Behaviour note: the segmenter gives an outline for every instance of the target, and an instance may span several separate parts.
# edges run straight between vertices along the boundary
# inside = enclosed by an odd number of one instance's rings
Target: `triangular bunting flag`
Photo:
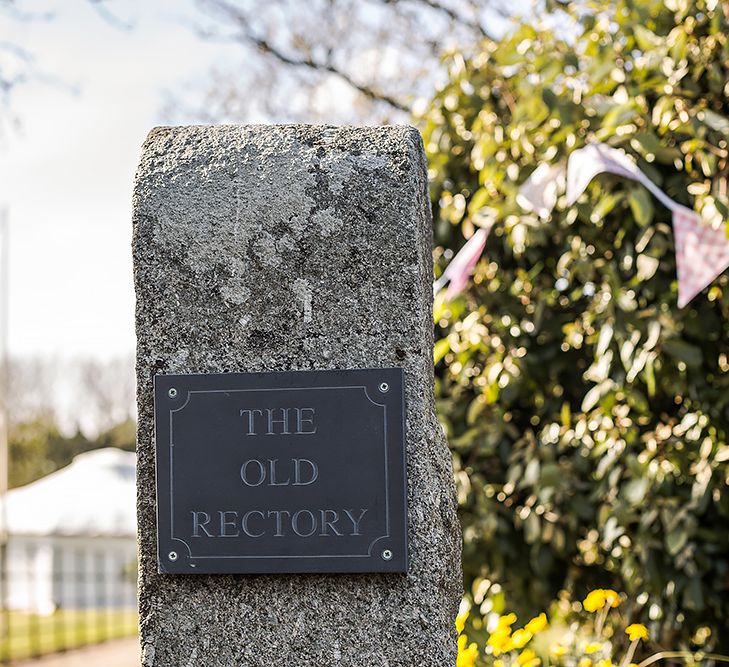
[[[551,165],[541,162],[519,189],[516,198],[517,203],[525,210],[531,212],[536,212],[540,218],[547,219],[556,205],[559,191],[564,189],[565,175],[565,167],[562,163]]]
[[[438,292],[446,283],[450,282],[445,298],[449,300],[456,296],[461,291],[468,281],[475,266],[482,253],[492,225],[490,223],[487,227],[479,228],[460,250],[446,268],[440,279],[434,284],[434,292]]]
[[[678,305],[681,309],[687,304],[729,266],[729,243],[723,226],[719,229],[715,229],[703,223],[701,217],[693,211],[678,205],[673,211],[673,222],[678,282]]]
[[[568,162],[566,186],[567,201],[568,205],[574,204],[587,187],[590,182],[596,175],[606,172],[635,180],[639,180],[641,172],[634,163],[624,152],[596,141],[572,152],[569,157]]]

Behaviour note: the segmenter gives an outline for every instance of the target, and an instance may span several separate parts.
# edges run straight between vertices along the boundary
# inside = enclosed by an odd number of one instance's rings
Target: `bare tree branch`
[[[310,56],[294,56],[286,54],[270,40],[255,34],[250,25],[248,17],[237,7],[226,0],[202,0],[198,3],[222,14],[227,18],[235,21],[240,31],[239,36],[264,54],[271,56],[282,64],[299,68],[304,68],[333,75],[340,79],[369,99],[383,102],[396,109],[404,112],[409,111],[409,106],[402,101],[359,81],[355,80],[352,75],[335,65],[330,56],[324,61],[317,60]]]
[[[101,17],[101,18],[114,27],[121,30],[131,30],[134,26],[134,22],[120,18],[109,9],[108,4],[105,0],[89,0],[90,3]]]
[[[7,56],[0,59],[0,140],[5,133],[3,127],[7,125],[15,129],[20,128],[20,122],[13,110],[12,100],[14,91],[21,86],[31,83],[50,84],[75,93],[75,88],[66,84],[61,77],[45,71],[43,64],[38,65],[32,53],[13,41],[14,37],[11,32],[11,37],[0,41],[0,55]],[[37,12],[29,10],[14,0],[0,0],[0,18],[19,23],[28,24],[53,21],[59,15],[56,8],[47,11]],[[129,30],[133,25],[115,16],[108,8],[106,0],[86,0],[106,22],[118,29]],[[57,0],[60,9],[61,2]]]
[[[20,8],[15,0],[0,0],[0,10],[2,11],[12,19],[16,21],[22,21],[26,22],[33,21],[47,21],[55,17],[55,13],[52,11],[38,12],[25,10]]]
[[[409,2],[426,6],[431,9],[439,12],[445,15],[450,20],[479,33],[482,37],[493,41],[494,39],[478,21],[473,21],[461,15],[451,8],[446,6],[435,0],[379,0],[385,4],[392,5],[402,2]]]
[[[505,0],[306,0],[195,0],[200,15],[193,21],[199,37],[241,46],[241,60],[232,65],[218,62],[210,70],[209,80],[201,86],[198,81],[168,96],[167,121],[212,120],[231,122],[269,121],[304,122],[369,122],[384,123],[405,120],[419,100],[428,98],[446,76],[447,64],[442,57],[454,47],[476,52],[486,43],[494,44],[489,21],[503,16],[502,7],[512,17],[514,9]],[[498,21],[492,28],[496,35],[500,30]]]

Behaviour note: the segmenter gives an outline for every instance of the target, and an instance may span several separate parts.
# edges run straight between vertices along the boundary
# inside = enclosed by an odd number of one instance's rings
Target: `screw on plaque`
[[[176,398],[178,394],[178,390],[174,387],[171,387],[168,391],[168,397],[172,399]]]
[[[391,560],[393,556],[392,550],[386,549],[381,554],[383,559],[387,561]]]
[[[381,382],[378,388],[383,393],[387,393],[385,392],[389,391],[389,384],[385,382]]]
[[[177,560],[178,556],[177,552],[173,551],[170,551],[168,555],[169,560],[174,562],[175,561]]]

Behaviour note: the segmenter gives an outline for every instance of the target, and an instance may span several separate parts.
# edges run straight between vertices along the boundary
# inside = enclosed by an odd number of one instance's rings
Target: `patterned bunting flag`
[[[567,202],[570,206],[577,200],[592,179],[597,175],[604,172],[612,173],[639,182],[651,192],[661,203],[672,211],[675,207],[680,205],[675,202],[650,180],[625,152],[602,143],[596,142],[576,150],[571,154],[568,161],[567,186]]]
[[[681,309],[687,304],[729,266],[729,241],[723,228],[715,229],[703,223],[701,217],[693,211],[677,204],[672,217],[675,240],[675,246],[679,293],[678,298],[678,305]]]
[[[640,171],[625,153],[601,143],[593,143],[572,152],[569,156],[567,170],[567,205],[573,205],[587,187],[592,179],[599,174],[605,172],[640,181]]]
[[[613,173],[640,182],[663,204],[672,212],[679,293],[678,307],[683,308],[729,266],[729,241],[723,228],[715,229],[705,224],[700,215],[673,200],[647,177],[626,153],[601,143],[593,143],[573,152],[568,160],[567,191],[568,204],[574,203],[595,175],[604,172]]]
[[[559,191],[564,190],[565,170],[563,163],[551,165],[541,163],[520,187],[515,200],[524,210],[536,213],[540,218],[545,219],[549,217],[557,201]]]
[[[477,230],[448,265],[440,278],[434,285],[434,292],[437,293],[446,283],[450,283],[445,297],[449,300],[456,296],[463,289],[471,275],[482,253],[491,228],[491,223],[488,226]]]

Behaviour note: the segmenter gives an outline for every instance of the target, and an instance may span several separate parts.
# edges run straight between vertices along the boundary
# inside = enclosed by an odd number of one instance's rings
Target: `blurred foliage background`
[[[606,174],[596,178],[574,207],[566,207],[563,191],[550,218],[542,219],[518,207],[517,189],[540,163],[557,164],[586,142],[598,140],[624,149],[672,198],[700,212],[709,225],[729,220],[727,145],[729,138],[729,3],[712,0],[617,0],[610,2],[551,2],[541,20],[517,27],[501,40],[449,55],[449,78],[422,118],[434,200],[437,275],[476,228],[496,222],[467,292],[448,303],[441,292],[436,301],[437,405],[453,451],[464,536],[464,568],[468,593],[482,613],[510,608],[529,616],[547,608],[562,590],[577,600],[595,586],[611,587],[628,593],[627,618],[645,621],[657,646],[729,649],[729,445],[729,282],[725,274],[683,310],[677,310],[677,283],[670,214],[641,186]]]

